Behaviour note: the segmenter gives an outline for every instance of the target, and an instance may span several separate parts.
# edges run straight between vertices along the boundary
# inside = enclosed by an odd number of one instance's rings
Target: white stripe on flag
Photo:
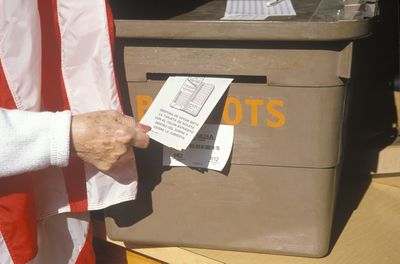
[[[88,212],[83,213],[66,213],[53,216],[45,219],[38,222],[38,253],[34,260],[28,263],[31,264],[40,264],[47,263],[58,264],[75,263],[82,249],[85,244],[88,233],[89,227],[90,216]]]
[[[40,171],[40,175],[35,175],[35,180],[33,181],[35,192],[35,201],[37,205],[36,212],[38,219],[43,219],[50,216],[58,213],[69,212],[70,208],[69,201],[65,185],[65,181],[62,172],[59,168],[52,167],[45,170]]]
[[[106,11],[105,1],[91,0],[58,0],[58,13],[61,35],[63,76],[71,110],[73,114],[77,114],[92,111],[107,109],[121,110],[115,79],[114,69]],[[88,164],[85,164],[86,185],[89,210],[100,209],[113,204],[134,199],[137,191],[137,174],[134,160],[130,160],[126,166],[122,166],[109,173],[109,177]]]
[[[39,15],[36,1],[17,0],[9,1],[1,1],[0,30],[0,56],[9,87],[18,108],[22,110],[40,111],[41,62],[41,39]]]
[[[63,75],[71,110],[73,114],[83,113],[92,111],[110,109],[121,110],[115,80],[110,42],[108,30],[105,2],[97,0],[58,0],[58,13],[61,35]]]

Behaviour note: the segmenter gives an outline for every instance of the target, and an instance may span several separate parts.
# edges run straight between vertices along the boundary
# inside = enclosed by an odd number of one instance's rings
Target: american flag
[[[113,19],[107,0],[0,0],[0,108],[17,109],[28,111],[54,111],[71,110],[74,115],[92,111],[108,109],[122,110],[114,69],[113,54]],[[127,166],[119,168],[107,175],[80,160],[71,158],[68,168],[52,168],[28,174],[0,178],[0,263],[92,263],[94,259],[90,243],[90,228],[88,211],[104,208],[108,206],[135,198],[137,186],[137,176],[135,163],[132,159]],[[56,256],[57,262],[48,262],[52,255]]]

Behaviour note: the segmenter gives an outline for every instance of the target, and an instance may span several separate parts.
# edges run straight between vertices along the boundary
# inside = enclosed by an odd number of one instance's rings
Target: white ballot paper
[[[145,114],[140,123],[150,126],[152,130],[148,132],[150,138],[166,146],[180,151],[186,149],[206,120],[232,81],[234,79],[222,78],[192,77],[170,77],[166,82]]]
[[[170,148],[164,147],[163,152],[163,166],[184,166],[210,169],[220,171],[224,168],[229,158],[232,149],[234,133],[234,127],[230,125],[220,125],[204,124],[186,150],[182,151],[178,151]]]
[[[228,0],[227,3],[225,14],[222,20],[263,20],[270,16],[292,16],[297,15],[293,7],[291,0]]]

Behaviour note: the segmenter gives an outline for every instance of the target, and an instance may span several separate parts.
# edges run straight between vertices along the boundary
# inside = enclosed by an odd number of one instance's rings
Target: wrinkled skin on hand
[[[93,165],[98,169],[105,172],[109,171],[125,159],[132,155],[132,147],[143,148],[147,148],[149,144],[149,138],[146,133],[151,129],[146,126],[138,124],[134,118],[124,115],[116,111],[111,110],[107,111],[101,111],[93,112],[77,115],[72,117],[71,130],[71,151],[81,159]]]

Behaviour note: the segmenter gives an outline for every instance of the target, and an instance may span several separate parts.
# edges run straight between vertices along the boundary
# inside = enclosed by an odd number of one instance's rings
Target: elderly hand
[[[77,115],[72,117],[71,132],[71,141],[72,151],[83,160],[93,165],[100,170],[106,172],[110,170],[115,166],[125,157],[132,153],[131,146],[139,148],[147,148],[149,143],[149,136],[146,134],[151,128],[137,123],[134,118],[122,114],[116,111],[111,110],[109,111],[100,111]]]

